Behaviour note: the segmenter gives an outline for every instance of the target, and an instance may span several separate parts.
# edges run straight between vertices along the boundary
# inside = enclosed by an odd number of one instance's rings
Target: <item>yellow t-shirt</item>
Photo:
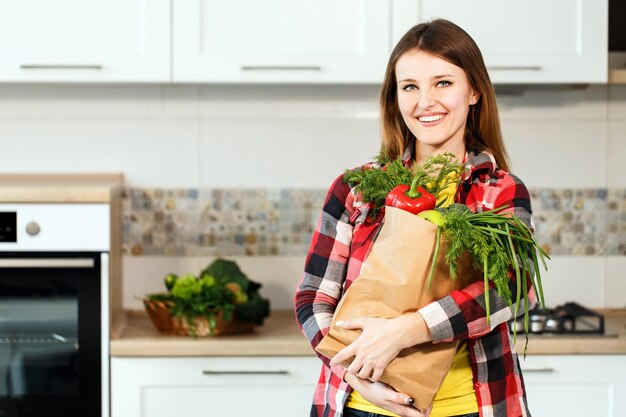
[[[451,367],[433,401],[433,407],[430,417],[442,417],[472,413],[478,412],[478,406],[473,384],[473,379],[469,353],[466,342],[461,342],[455,355]],[[369,402],[356,391],[353,391],[348,398],[345,406],[351,408],[367,412],[375,413],[387,416],[397,416],[396,414],[381,408]]]
[[[451,367],[442,384],[435,396],[433,402],[433,407],[430,417],[441,417],[468,414],[478,412],[478,406],[477,399],[474,388],[473,377],[469,352],[467,342],[460,342]]]

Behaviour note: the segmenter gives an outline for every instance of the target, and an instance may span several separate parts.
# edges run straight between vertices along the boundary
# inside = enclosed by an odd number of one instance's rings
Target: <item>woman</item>
[[[396,415],[412,417],[431,416],[483,416],[506,417],[529,416],[520,366],[506,323],[514,313],[493,288],[488,291],[491,306],[489,322],[486,316],[484,283],[476,282],[412,313],[392,319],[372,318],[356,318],[343,322],[342,327],[362,330],[361,335],[331,360],[321,357],[324,363],[313,401],[311,416],[361,416]],[[382,149],[392,159],[401,155],[406,164],[421,163],[430,155],[451,152],[464,162],[468,169],[461,179],[454,201],[467,205],[474,213],[505,205],[531,228],[531,211],[528,190],[518,178],[508,173],[508,159],[501,135],[494,91],[479,49],[469,35],[451,22],[439,19],[415,26],[406,33],[391,54],[381,93]],[[298,287],[295,302],[298,323],[314,348],[327,332],[338,301],[356,278],[382,219],[368,220],[368,206],[339,176],[330,187],[306,262],[304,275]],[[409,397],[378,381],[386,366],[402,349],[423,343],[434,343],[460,340],[453,364],[436,396],[431,410],[417,410]],[[353,357],[353,363],[346,370],[338,363]],[[516,292],[515,281],[510,282],[511,291]],[[528,297],[535,300],[532,289]]]

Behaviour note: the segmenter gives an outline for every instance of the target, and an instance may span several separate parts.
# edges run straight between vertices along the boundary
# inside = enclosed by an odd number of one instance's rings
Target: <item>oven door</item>
[[[72,252],[55,253],[35,252],[1,252],[0,257],[0,417],[87,416],[101,416],[101,383],[101,254]]]

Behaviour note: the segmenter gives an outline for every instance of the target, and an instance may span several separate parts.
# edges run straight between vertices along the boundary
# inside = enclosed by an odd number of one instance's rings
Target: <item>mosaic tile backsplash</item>
[[[327,190],[307,189],[126,189],[123,198],[123,240],[125,253],[132,255],[199,256],[231,256],[306,255]],[[626,189],[531,189],[537,241],[553,255],[586,255],[591,256],[626,255]]]

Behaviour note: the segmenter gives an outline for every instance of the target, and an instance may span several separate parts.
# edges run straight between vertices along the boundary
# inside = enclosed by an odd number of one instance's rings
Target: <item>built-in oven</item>
[[[109,245],[109,206],[104,204],[0,204],[0,417],[35,417],[54,416],[109,417],[108,287]]]

